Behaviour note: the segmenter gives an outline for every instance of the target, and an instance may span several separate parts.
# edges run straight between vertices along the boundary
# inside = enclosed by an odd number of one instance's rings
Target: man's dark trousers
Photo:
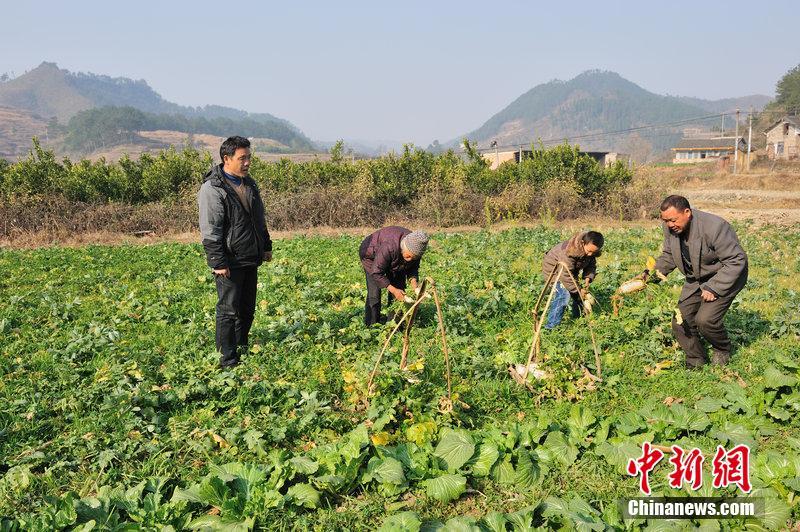
[[[381,289],[373,279],[371,275],[365,271],[367,287],[367,295],[365,303],[365,312],[364,321],[365,325],[369,326],[380,321],[381,303]],[[402,275],[390,277],[391,285],[402,290],[406,289],[406,277]],[[394,297],[387,289],[387,306],[391,305]]]
[[[703,300],[699,289],[693,294],[677,304],[684,321],[680,326],[673,317],[672,325],[673,331],[678,342],[686,354],[686,367],[700,367],[708,361],[707,355],[700,336],[706,339],[711,345],[715,352],[725,355],[730,355],[731,349],[731,343],[723,322],[723,318],[736,296],[744,286],[746,281],[746,276],[729,294],[709,302]]]
[[[249,332],[253,321],[255,310],[257,286],[257,267],[252,267],[230,269],[230,277],[216,274],[216,284],[218,296],[218,301],[216,307],[216,348],[221,353],[220,364],[223,368],[238,365],[241,353],[247,349]]]

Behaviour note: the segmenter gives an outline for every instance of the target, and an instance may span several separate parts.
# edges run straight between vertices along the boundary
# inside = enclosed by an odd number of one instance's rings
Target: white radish
[[[639,291],[645,288],[646,284],[644,280],[640,279],[633,279],[624,283],[619,287],[618,292],[621,294],[627,294]]]

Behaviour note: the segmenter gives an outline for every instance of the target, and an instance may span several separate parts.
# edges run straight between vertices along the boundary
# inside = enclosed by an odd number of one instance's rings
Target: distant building
[[[520,149],[512,150],[507,149],[495,151],[491,149],[482,150],[482,154],[484,158],[490,165],[490,169],[496,169],[502,164],[509,161],[520,162],[520,157],[523,159],[531,157],[533,152],[529,150]],[[606,167],[613,165],[617,160],[621,161],[627,165],[631,162],[629,155],[617,152],[599,151],[581,151],[580,154],[589,156],[596,160],[601,166]]]
[[[530,156],[532,152],[528,150],[496,150],[498,151],[493,150],[486,151],[482,153],[483,157],[490,165],[490,169],[497,169],[502,164],[509,161],[513,161],[519,164],[521,152],[523,158]]]
[[[713,134],[708,128],[702,127],[692,127],[688,128],[684,128],[682,138],[708,138],[713,136]]]
[[[630,163],[630,156],[627,154],[615,152],[601,151],[588,151],[586,152],[580,152],[581,154],[588,155],[597,161],[602,167],[608,167],[621,160],[626,165]]]
[[[718,137],[716,138],[684,138],[680,140],[677,146],[672,149],[674,156],[672,162],[678,164],[689,163],[708,162],[725,158],[731,158],[735,151],[736,142],[734,137]],[[747,145],[743,138],[739,138],[739,156],[747,151]]]
[[[788,160],[800,158],[800,117],[794,116],[785,116],[765,130],[766,139],[766,148],[769,159]]]

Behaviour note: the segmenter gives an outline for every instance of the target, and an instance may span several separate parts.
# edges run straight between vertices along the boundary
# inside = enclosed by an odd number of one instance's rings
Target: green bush
[[[59,185],[63,179],[66,172],[65,166],[57,161],[53,152],[42,148],[38,140],[34,137],[32,150],[27,158],[10,165],[4,173],[2,196],[6,198],[17,196],[27,197],[53,194],[59,192]]]
[[[66,198],[73,201],[95,202],[103,199],[102,191],[107,193],[111,179],[109,175],[115,167],[107,164],[102,160],[95,163],[84,159],[75,164],[68,163],[65,165],[66,171],[63,178],[58,187]]]
[[[148,164],[142,169],[141,178],[141,188],[144,201],[155,201],[177,197],[184,189],[190,187],[196,189],[201,184],[204,174],[212,164],[212,159],[209,153],[202,153],[193,148],[187,148],[180,152],[171,147],[161,152]]]
[[[6,174],[8,173],[11,163],[5,159],[0,158],[0,192],[6,189],[5,184]]]
[[[438,197],[509,196],[517,186],[525,186],[527,190],[542,193],[553,183],[573,189],[585,200],[596,201],[629,182],[632,176],[630,169],[620,162],[605,169],[587,155],[581,154],[578,147],[564,144],[553,148],[532,148],[532,154],[518,163],[506,163],[491,171],[488,163],[472,144],[465,142],[464,157],[451,150],[435,154],[407,144],[401,153],[370,160],[349,161],[344,157],[341,142],[333,147],[330,161],[293,162],[287,159],[269,163],[254,155],[250,171],[264,192],[271,195],[308,193],[322,189],[341,190],[354,194],[376,209],[404,209],[424,196],[434,193]],[[12,164],[4,162],[0,166],[0,195],[4,198],[57,195],[73,201],[98,203],[109,202],[136,204],[159,201],[171,201],[181,196],[193,196],[213,161],[211,154],[191,148],[179,150],[171,148],[154,155],[144,154],[137,161],[126,157],[115,163],[83,160],[74,163],[66,159],[59,163],[52,151],[44,150],[35,138],[29,157]]]

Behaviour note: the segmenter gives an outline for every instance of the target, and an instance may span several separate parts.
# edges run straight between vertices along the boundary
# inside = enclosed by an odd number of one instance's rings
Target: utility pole
[[[750,171],[751,161],[751,153],[752,131],[752,125],[753,107],[751,106],[749,117],[749,124],[747,154],[747,168],[748,172]]]
[[[721,118],[721,129],[720,136],[721,138],[724,137],[724,125],[725,119],[724,121],[725,115],[726,114],[722,113]]]
[[[733,169],[734,176],[737,172],[738,148],[738,133],[739,119],[740,111],[737,107],[736,112],[735,137],[734,150],[734,171]]]

